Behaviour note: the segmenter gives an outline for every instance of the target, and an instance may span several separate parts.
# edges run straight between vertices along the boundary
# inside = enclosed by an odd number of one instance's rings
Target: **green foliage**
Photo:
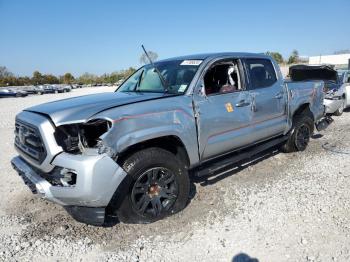
[[[0,78],[10,77],[14,75],[4,66],[0,66]]]
[[[120,80],[125,79],[137,70],[131,67],[125,70],[114,72],[110,74],[104,74],[100,76],[88,73],[85,73],[77,78],[75,78],[71,73],[67,73],[62,76],[58,77],[51,74],[45,75],[38,71],[34,71],[31,78],[26,76],[22,77],[16,76],[12,73],[4,66],[0,66],[0,86],[18,86],[29,85],[52,84],[57,84],[61,83],[70,84],[77,83],[84,84],[109,83],[114,84]]]
[[[63,83],[68,84],[69,84],[73,83],[75,79],[73,75],[70,73],[65,73],[63,77]]]
[[[288,60],[288,64],[294,64],[299,63],[300,59],[299,58],[299,54],[297,50],[293,50],[292,54],[291,55]]]
[[[113,72],[110,74],[104,74],[100,76],[97,76],[93,74],[87,73],[85,73],[78,78],[77,78],[76,82],[78,83],[85,84],[104,83],[111,83],[113,84],[119,81],[128,77],[133,73],[137,70],[136,69],[131,67],[129,69],[115,72]]]
[[[272,57],[278,64],[280,64],[284,63],[284,60],[282,55],[278,52],[272,52],[268,51],[267,53],[266,51],[266,55],[268,55]]]

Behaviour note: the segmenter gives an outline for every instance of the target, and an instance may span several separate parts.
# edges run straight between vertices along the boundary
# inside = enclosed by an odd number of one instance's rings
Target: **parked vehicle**
[[[57,91],[59,93],[63,93],[70,92],[72,88],[71,87],[70,85],[54,85],[54,87]]]
[[[77,83],[79,84],[72,84],[71,87],[72,89],[81,88],[83,87],[83,84],[81,83]]]
[[[246,158],[251,157],[273,146],[281,146],[285,152],[305,150],[315,127],[320,130],[326,128],[330,120],[324,117],[323,94],[324,83],[320,81],[285,82],[277,64],[271,57],[260,54],[232,53],[220,53],[172,58],[141,67],[114,92],[72,98],[27,108],[16,116],[15,147],[20,155],[12,159],[12,165],[34,193],[63,206],[77,220],[88,224],[103,225],[106,215],[117,215],[120,221],[128,223],[147,223],[156,221],[183,209],[188,201],[190,188],[189,171],[197,176],[207,176]]]
[[[6,97],[24,97],[28,95],[27,92],[23,91],[21,91],[14,89],[10,89],[6,88],[4,89],[0,89],[0,98],[3,97],[3,98]]]
[[[338,78],[342,86],[341,90],[342,88],[344,90],[345,98],[345,108],[346,108],[350,107],[350,70],[338,70]]]
[[[326,108],[326,113],[329,114],[338,116],[342,115],[343,112],[346,105],[346,100],[345,89],[338,77],[338,72],[331,67],[326,65],[317,66],[301,65],[294,65],[289,68],[289,75],[293,81],[301,81],[320,80],[324,81],[325,85],[324,89],[325,95],[324,104]]]
[[[24,91],[28,94],[36,94],[35,87],[36,86],[23,86],[19,87],[20,89],[20,90]]]

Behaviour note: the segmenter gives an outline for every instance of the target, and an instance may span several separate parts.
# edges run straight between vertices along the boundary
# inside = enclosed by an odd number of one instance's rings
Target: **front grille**
[[[37,128],[21,121],[16,120],[15,127],[15,146],[22,152],[29,157],[35,161],[40,164],[42,163],[46,156],[46,151],[40,133]]]

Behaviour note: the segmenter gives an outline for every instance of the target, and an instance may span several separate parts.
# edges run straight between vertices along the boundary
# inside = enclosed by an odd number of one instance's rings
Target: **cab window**
[[[276,73],[272,64],[270,60],[266,59],[246,59],[245,63],[246,65],[246,70],[247,70],[250,82],[250,88],[253,89],[263,88],[271,86],[277,81]]]

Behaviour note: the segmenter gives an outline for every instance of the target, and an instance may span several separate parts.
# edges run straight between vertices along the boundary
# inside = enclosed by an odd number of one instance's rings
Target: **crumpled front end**
[[[325,96],[324,101],[325,110],[326,114],[332,114],[338,110],[343,104],[344,103],[342,95],[338,90],[329,90]]]
[[[20,155],[12,159],[11,164],[31,190],[34,193],[46,199],[66,207],[71,214],[76,218],[81,212],[86,213],[86,216],[80,217],[80,221],[91,224],[101,224],[104,219],[104,208],[108,205],[120,183],[122,182],[126,175],[125,171],[116,163],[109,153],[99,151],[99,145],[90,148],[84,146],[95,143],[92,141],[81,142],[80,134],[77,142],[73,131],[70,133],[65,130],[63,135],[59,133],[57,128],[44,116],[38,114],[27,112],[22,112],[16,118],[15,147]],[[90,132],[95,128],[91,128]]]

